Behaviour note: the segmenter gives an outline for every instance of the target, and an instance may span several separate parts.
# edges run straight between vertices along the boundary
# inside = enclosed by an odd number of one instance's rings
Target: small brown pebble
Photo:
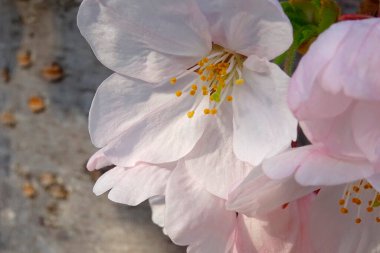
[[[37,191],[36,189],[30,181],[26,181],[23,185],[23,186],[22,190],[25,197],[32,199],[36,197],[37,195]]]
[[[56,215],[58,214],[58,210],[59,208],[57,203],[55,202],[52,203],[46,206],[46,210],[49,214]]]
[[[47,188],[56,183],[57,183],[57,180],[56,175],[50,172],[43,172],[45,173],[41,173],[39,177],[39,181],[42,187]]]
[[[9,112],[5,112],[0,115],[0,121],[3,125],[8,127],[13,128],[16,126],[17,122],[15,117],[14,114],[13,114]]]
[[[1,76],[4,82],[7,83],[10,81],[10,72],[8,68],[6,67],[4,68],[2,68],[1,71]]]
[[[17,57],[17,59],[19,66],[23,68],[27,68],[31,66],[32,64],[31,55],[30,51],[23,51],[25,52],[20,52]]]
[[[48,191],[50,195],[54,198],[62,200],[68,199],[67,198],[69,194],[69,193],[65,186],[61,184],[54,184],[48,188]]]
[[[54,62],[46,66],[42,69],[42,75],[44,79],[50,82],[56,82],[62,80],[64,76],[64,72],[63,69],[58,63]]]
[[[46,107],[45,103],[43,98],[38,96],[33,96],[29,98],[28,102],[28,106],[30,110],[34,113],[39,113],[44,111]]]

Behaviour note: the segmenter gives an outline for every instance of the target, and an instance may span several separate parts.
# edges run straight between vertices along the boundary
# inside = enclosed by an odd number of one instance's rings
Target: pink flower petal
[[[80,7],[78,15],[78,26],[82,34],[87,40],[98,58],[104,65],[120,74],[154,83],[167,80],[195,64],[200,58],[208,54],[211,49],[211,41],[207,21],[194,0],[185,1],[167,0],[158,0],[154,1],[144,0],[135,1],[125,0],[84,0]]]
[[[101,149],[99,150],[91,156],[87,163],[87,166],[86,166],[89,171],[92,171],[100,169],[113,165],[104,154],[103,150]]]
[[[236,0],[232,1],[228,0],[198,0],[201,9],[205,14],[209,22],[213,41],[218,44],[244,55],[255,55],[269,59],[272,59],[284,52],[292,43],[292,28],[288,19],[284,14],[281,7],[277,1],[259,0]]]
[[[380,102],[359,102],[355,108],[353,114],[352,122],[353,126],[353,133],[355,138],[355,142],[363,152],[369,161],[370,161],[376,165],[378,171],[380,171]]]
[[[269,178],[258,168],[250,173],[237,188],[230,193],[227,203],[227,208],[230,210],[234,210],[252,217],[272,211],[285,204],[307,195],[317,189],[317,187],[305,187],[298,184],[294,179],[294,177],[290,177],[280,180],[273,180]]]
[[[165,196],[166,198],[166,208],[165,227],[166,231],[170,237],[176,244],[183,245],[189,245],[187,252],[191,253],[212,252],[228,253],[232,249],[234,241],[234,230],[236,222],[236,213],[225,210],[225,201],[211,194],[207,191],[192,178],[184,164],[180,164],[171,176],[169,180]]]
[[[304,146],[305,147],[296,148],[286,151],[264,161],[262,165],[263,170],[265,174],[269,177],[273,179],[282,179],[291,176],[307,157],[313,153],[318,151],[321,148],[315,145],[314,145]]]
[[[367,216],[369,214],[363,209],[360,216],[362,220],[361,224],[356,224],[355,220],[357,216],[357,207],[353,207],[348,214],[343,214],[339,212],[339,208],[338,201],[341,197],[344,190],[344,186],[339,186],[335,187],[327,187],[322,189],[311,207],[311,214],[310,229],[312,241],[312,246],[315,252],[353,253],[366,252],[378,252],[378,242],[380,230],[379,224],[376,222],[375,217]]]
[[[320,152],[314,152],[304,160],[296,172],[295,177],[298,182],[303,185],[313,185],[317,186],[326,185],[336,185],[350,182],[362,179],[373,175],[374,171],[373,167],[366,161],[354,160],[345,160],[331,157],[324,153]]]
[[[256,59],[256,61],[251,60],[255,57],[250,57],[242,76],[246,79],[246,84],[239,86],[235,86],[233,92],[234,100],[233,105],[234,115],[233,119],[234,125],[234,151],[236,155],[240,160],[248,162],[255,166],[261,163],[263,159],[268,158],[290,147],[291,141],[296,139],[297,133],[297,122],[290,112],[287,108],[286,95],[289,78],[274,64]],[[256,65],[265,65],[257,71],[247,69],[253,66],[258,67]]]

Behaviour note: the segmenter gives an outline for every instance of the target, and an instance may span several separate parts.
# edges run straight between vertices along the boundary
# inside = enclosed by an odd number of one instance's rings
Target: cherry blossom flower
[[[312,145],[294,149],[264,161],[263,168],[266,176],[273,180],[267,180],[267,184],[256,191],[257,183],[261,179],[252,173],[230,196],[228,203],[229,208],[252,216],[259,212],[268,211],[277,206],[297,199],[313,191],[317,188],[322,188],[311,207],[307,230],[311,239],[311,250],[302,252],[378,252],[380,248],[379,240],[380,228],[380,101],[380,73],[378,69],[380,58],[378,47],[380,40],[380,18],[358,21],[346,21],[334,25],[319,37],[301,61],[291,81],[289,92],[289,106],[299,120],[301,126]]]
[[[257,165],[265,158],[284,150],[296,136],[296,121],[286,106],[286,96],[288,77],[274,64],[268,61],[287,49],[292,42],[292,29],[278,2],[269,0],[239,0],[235,1],[219,0],[206,1],[146,0],[135,1],[113,0],[84,0],[81,5],[78,16],[78,25],[83,35],[88,41],[97,57],[103,64],[116,72],[99,87],[91,108],[89,130],[93,142],[97,147],[104,148],[104,152],[114,164],[126,167],[135,166],[138,162],[157,163],[175,162],[189,153],[204,135],[205,130],[216,124],[220,115],[225,114],[225,122],[233,122],[231,128],[220,130],[233,137],[232,145],[234,153],[239,160]]]
[[[278,229],[268,230],[268,222],[278,217],[273,213],[250,219],[224,208],[229,191],[263,160],[289,147],[291,140],[295,139],[297,122],[286,105],[286,95],[289,78],[279,67],[269,61],[287,49],[293,40],[291,27],[278,2],[269,0],[235,0],[185,1],[163,0],[150,1],[86,0],[81,5],[78,17],[78,26],[100,61],[116,73],[103,82],[96,94],[91,108],[89,129],[93,143],[101,149],[89,160],[88,168],[94,169],[107,165],[116,165],[98,180],[94,187],[94,192],[99,195],[109,191],[108,197],[113,201],[134,206],[149,198],[153,209],[153,221],[164,227],[164,231],[176,244],[189,245],[188,252],[245,252],[268,249],[290,249],[287,236],[274,236],[277,232],[288,231],[289,224],[297,223],[298,202],[286,210],[273,210],[284,212],[284,216],[278,218]]]

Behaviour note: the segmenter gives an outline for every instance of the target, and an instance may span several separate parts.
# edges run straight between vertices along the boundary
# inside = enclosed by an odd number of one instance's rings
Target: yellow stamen
[[[189,111],[187,114],[188,119],[189,118],[192,118],[194,116],[195,112],[193,111]]]
[[[205,110],[204,108],[204,114],[206,115],[210,114],[210,109],[206,108]]]
[[[193,89],[191,90],[197,90],[198,88],[196,84],[193,84],[191,88]]]
[[[182,91],[178,90],[179,91],[175,91],[177,92],[175,93],[177,97],[180,97],[182,95]]]
[[[196,90],[192,90],[188,93],[192,96],[194,96],[196,94]]]
[[[174,85],[176,84],[177,80],[176,78],[171,78],[170,81],[171,84]]]
[[[211,113],[212,115],[216,115],[217,114],[217,110],[218,109],[215,108],[211,109]]]
[[[232,96],[228,96],[227,99],[228,102],[232,102],[233,101],[233,97]]]

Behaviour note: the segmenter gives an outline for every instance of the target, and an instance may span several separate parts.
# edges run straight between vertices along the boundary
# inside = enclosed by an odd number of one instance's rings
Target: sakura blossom
[[[265,228],[266,222],[247,218],[225,209],[225,203],[229,191],[263,160],[287,148],[296,137],[297,122],[286,105],[286,95],[289,78],[279,67],[269,61],[286,50],[292,41],[292,27],[277,2],[265,0],[233,1],[185,1],[163,0],[152,2],[143,0],[136,3],[129,1],[83,1],[78,16],[79,28],[101,62],[116,72],[101,84],[96,94],[90,111],[89,128],[93,143],[101,149],[90,159],[87,167],[91,170],[106,165],[116,165],[98,180],[94,187],[95,194],[99,195],[109,191],[108,196],[112,201],[135,206],[148,198],[151,202],[154,220],[176,244],[188,246],[188,252],[239,252],[282,249],[287,253],[293,246],[287,244],[287,238],[273,236]],[[298,203],[295,203],[280,219],[278,232],[287,230],[287,224],[297,224]],[[257,239],[252,238],[250,233],[254,233]]]
[[[380,228],[380,197],[379,150],[380,132],[379,128],[380,104],[380,78],[378,68],[380,56],[377,49],[380,41],[380,19],[373,18],[359,21],[345,21],[334,25],[319,37],[301,61],[291,80],[288,99],[290,107],[300,122],[301,126],[312,145],[296,148],[264,161],[263,168],[265,175],[255,176],[252,172],[239,187],[231,193],[228,205],[230,208],[251,216],[259,212],[264,212],[282,204],[293,201],[317,189],[321,189],[310,209],[310,216],[306,224],[311,239],[309,252],[379,252],[378,244]],[[258,182],[263,181],[262,177],[267,178],[265,186],[256,189]]]

